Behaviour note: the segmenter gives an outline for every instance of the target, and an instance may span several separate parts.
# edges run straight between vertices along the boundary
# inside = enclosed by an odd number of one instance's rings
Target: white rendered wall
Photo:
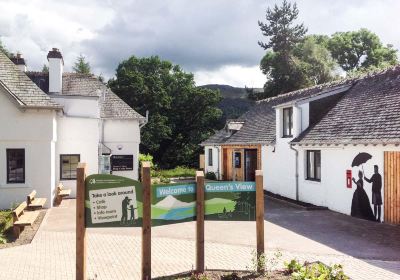
[[[52,168],[52,161],[54,158],[54,149],[52,149],[56,140],[54,132],[55,120],[55,112],[48,110],[44,111],[34,110],[29,110],[24,112],[18,109],[17,105],[12,102],[8,94],[0,87],[0,192],[0,209],[10,208],[15,203],[20,203],[26,200],[26,196],[33,190],[37,190],[37,197],[45,197],[47,200],[45,207],[51,207],[51,203],[53,199],[52,190],[54,186],[54,168]],[[25,183],[21,184],[7,184],[6,148],[20,148],[25,149]]]
[[[358,171],[363,169],[360,167],[351,167],[351,163],[356,155],[361,152],[367,152],[373,157],[363,165],[366,177],[369,178],[374,174],[374,165],[378,165],[379,171],[382,177],[382,199],[384,196],[384,151],[400,151],[400,147],[390,146],[371,146],[357,145],[359,146],[349,146],[332,148],[326,147],[322,148],[312,147],[315,150],[321,149],[321,182],[315,182],[306,180],[306,167],[305,163],[306,159],[306,147],[299,149],[299,160],[300,166],[299,170],[300,196],[300,200],[314,204],[328,207],[329,209],[349,215],[351,211],[351,204],[354,192],[356,188],[354,182],[351,189],[346,187],[346,170],[352,170],[352,177],[358,179]],[[371,203],[372,195],[372,185],[364,180],[364,188]]]
[[[204,147],[205,159],[205,173],[210,172],[211,172],[215,173],[218,179],[221,179],[221,150],[219,145],[218,147],[212,146],[206,146]],[[213,158],[212,165],[209,165],[209,149],[212,149],[212,156]]]
[[[80,154],[80,161],[87,163],[87,175],[96,174],[98,173],[98,154],[99,132],[99,119],[68,117],[61,116],[57,118],[58,128],[58,140],[56,146],[56,156],[55,160],[56,164],[56,182],[62,182],[65,187],[72,190],[71,197],[76,197],[76,180],[61,180],[60,175],[60,155],[65,154]]]
[[[113,155],[133,155],[133,171],[113,171],[113,175],[123,176],[134,179],[138,179],[138,159],[139,153],[140,135],[140,131],[139,124],[138,120],[104,120],[104,139],[103,143],[109,148],[110,148]]]
[[[82,117],[95,118],[100,118],[100,108],[98,104],[98,97],[90,97],[72,96],[52,95],[51,98],[57,103],[63,106],[63,111],[66,116]]]

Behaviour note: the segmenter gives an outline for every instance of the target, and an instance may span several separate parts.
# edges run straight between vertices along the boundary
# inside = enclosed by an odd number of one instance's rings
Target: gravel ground
[[[6,234],[5,234],[8,241],[6,244],[0,244],[0,249],[23,245],[31,243],[36,233],[39,228],[42,221],[46,213],[46,209],[41,209],[43,210],[36,210],[40,212],[36,220],[32,226],[26,226],[22,232],[21,233],[19,238],[17,239],[16,240],[13,234],[12,227],[11,228],[7,230]]]

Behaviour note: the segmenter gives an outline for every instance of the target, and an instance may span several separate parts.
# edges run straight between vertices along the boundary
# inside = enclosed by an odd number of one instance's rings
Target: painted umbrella
[[[370,159],[373,157],[370,154],[363,152],[361,153],[360,153],[354,158],[351,167],[359,166],[365,163]]]

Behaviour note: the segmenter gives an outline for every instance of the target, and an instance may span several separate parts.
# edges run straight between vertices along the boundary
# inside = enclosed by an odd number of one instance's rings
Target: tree
[[[9,57],[12,55],[10,53],[5,46],[3,44],[1,40],[0,41],[0,51],[2,52]]]
[[[86,58],[81,54],[78,58],[77,56],[77,60],[74,65],[73,70],[77,73],[86,74],[90,74],[91,72],[91,68],[89,62],[86,62]]]
[[[184,72],[178,65],[174,65],[170,62],[161,60],[156,56],[145,58],[137,58],[133,56],[119,64],[116,73],[116,78],[109,81],[110,88],[133,108],[143,115],[149,110],[149,121],[142,129],[141,152],[153,155],[155,162],[162,167],[170,168],[180,165],[195,166],[198,161],[198,155],[201,150],[200,143],[211,135],[222,114],[217,105],[221,98],[220,92],[195,86],[193,74]]]
[[[49,69],[47,65],[45,63],[42,68],[41,72],[46,73],[50,72],[49,71]]]
[[[301,42],[307,31],[303,24],[296,24],[293,22],[297,19],[299,11],[296,4],[292,4],[284,0],[281,7],[275,5],[273,9],[268,8],[266,12],[266,23],[258,22],[263,35],[269,38],[268,43],[258,42],[261,47],[267,51],[260,64],[261,69],[268,79],[264,86],[264,94],[258,98],[273,96],[300,88],[306,85],[305,82],[306,78],[298,67],[293,55],[293,50],[296,44]]]
[[[366,29],[361,29],[357,31],[343,32],[334,33],[329,41],[328,46],[333,58],[335,59],[344,71],[348,72],[371,68],[381,68],[399,63],[396,52],[392,45],[384,46],[378,36],[374,33]]]

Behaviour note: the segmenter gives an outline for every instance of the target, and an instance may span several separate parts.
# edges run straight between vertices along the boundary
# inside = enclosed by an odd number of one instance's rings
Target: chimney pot
[[[27,69],[25,61],[21,53],[18,52],[16,55],[12,55],[11,60],[17,67],[20,71],[25,72]]]

